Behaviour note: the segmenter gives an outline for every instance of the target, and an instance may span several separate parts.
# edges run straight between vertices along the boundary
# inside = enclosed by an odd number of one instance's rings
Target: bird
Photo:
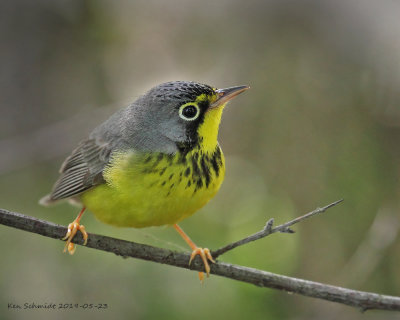
[[[81,206],[81,210],[75,220],[68,225],[68,231],[62,240],[66,240],[64,251],[73,254],[76,248],[72,241],[78,230],[82,233],[85,246],[89,236],[81,222],[82,216],[86,209],[93,213],[96,218],[102,222],[113,226],[139,228],[168,225],[174,227],[192,250],[189,265],[198,254],[201,258],[208,278],[210,273],[209,261],[215,263],[209,249],[198,247],[177,223],[193,214],[205,205],[219,190],[225,175],[225,159],[218,141],[218,134],[222,113],[227,103],[235,97],[250,88],[244,85],[220,89],[201,83],[189,81],[172,81],[157,85],[139,97],[128,106],[117,111],[107,120],[95,128],[85,140],[81,141],[63,163],[59,171],[60,175],[49,194],[40,199],[39,203],[46,206],[65,200]],[[204,280],[204,272],[199,272],[200,281]]]

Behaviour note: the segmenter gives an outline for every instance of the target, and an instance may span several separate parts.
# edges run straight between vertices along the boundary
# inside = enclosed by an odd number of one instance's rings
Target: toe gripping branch
[[[84,241],[83,245],[87,244],[88,235],[86,231],[84,226],[80,224],[80,220],[86,208],[84,207],[83,207],[76,219],[71,223],[68,226],[68,230],[66,234],[62,239],[62,240],[66,240],[66,241],[63,252],[69,251],[67,252],[72,255],[75,251],[76,249],[75,244],[71,242],[72,240],[75,236],[78,231],[79,230],[82,234]]]

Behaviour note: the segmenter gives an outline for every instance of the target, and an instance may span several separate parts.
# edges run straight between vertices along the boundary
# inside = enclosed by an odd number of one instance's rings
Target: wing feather
[[[79,145],[64,162],[60,169],[60,176],[53,188],[51,193],[40,200],[41,204],[47,205],[59,200],[74,197],[94,186],[101,184],[105,182],[102,175],[103,170],[110,158],[111,148],[107,143],[101,144],[97,143],[94,139],[89,139],[81,142]]]

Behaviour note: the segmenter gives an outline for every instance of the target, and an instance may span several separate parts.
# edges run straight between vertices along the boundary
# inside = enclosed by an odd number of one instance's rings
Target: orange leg
[[[200,256],[203,261],[207,277],[209,277],[210,272],[210,268],[208,262],[209,259],[212,263],[215,263],[208,248],[201,248],[197,247],[194,243],[184,231],[176,224],[173,225],[176,230],[192,249],[192,253],[189,262],[189,266],[196,255],[200,255]],[[203,272],[199,272],[199,277],[202,282],[204,279],[204,274]]]
[[[80,220],[86,208],[84,207],[83,207],[76,219],[71,223],[68,225],[68,229],[67,233],[64,238],[61,239],[63,240],[67,240],[64,248],[64,252],[68,251],[70,255],[74,254],[75,250],[75,245],[71,242],[78,230],[82,233],[84,241],[84,245],[86,245],[88,237],[88,235],[83,225],[80,225]]]

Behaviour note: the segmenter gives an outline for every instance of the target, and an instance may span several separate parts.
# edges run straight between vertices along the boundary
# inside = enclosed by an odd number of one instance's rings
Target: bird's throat
[[[218,142],[217,142],[219,127],[221,120],[222,113],[225,105],[208,110],[205,114],[203,123],[199,126],[198,133],[199,142],[200,148],[203,152],[209,154],[214,152]]]

